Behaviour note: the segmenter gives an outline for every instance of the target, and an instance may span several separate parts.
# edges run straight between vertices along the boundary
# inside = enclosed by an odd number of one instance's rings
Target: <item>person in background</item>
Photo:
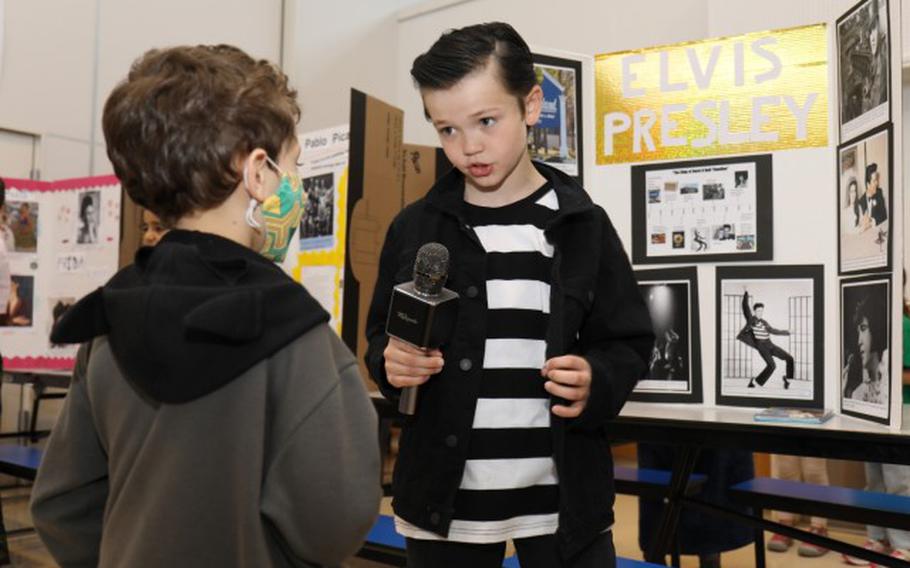
[[[141,245],[151,247],[156,245],[166,233],[170,230],[169,226],[165,225],[157,215],[148,209],[142,209],[140,228],[141,236]]]
[[[771,467],[772,477],[780,479],[804,482],[819,485],[829,485],[826,460],[822,458],[771,454]],[[778,534],[773,534],[767,544],[767,549],[776,552],[786,552],[793,544],[793,538]],[[827,553],[829,549],[807,542],[799,542],[797,550],[798,555],[805,557],[818,557]],[[813,533],[822,536],[827,536],[827,519],[823,517],[811,517],[809,530]],[[777,513],[778,522],[785,525],[795,526],[797,519],[795,514],[781,511]]]
[[[336,566],[358,550],[377,515],[381,496],[377,419],[354,357],[328,325],[329,316],[313,297],[280,268],[306,203],[295,165],[300,152],[295,129],[301,112],[286,76],[275,64],[255,60],[236,47],[221,45],[151,50],[134,62],[127,78],[116,86],[104,105],[102,125],[113,169],[132,200],[175,227],[154,247],[140,247],[133,263],[67,311],[52,331],[52,342],[83,343],[66,402],[50,437],[32,492],[31,511],[37,533],[60,566],[153,568]]]
[[[754,541],[754,532],[748,526],[726,520],[695,509],[683,508],[680,514],[677,532],[677,540],[681,554],[698,556],[700,568],[721,568],[721,553],[747,546]],[[727,496],[727,489],[731,486],[754,477],[754,465],[752,453],[744,450],[726,450],[705,448],[700,451],[693,472],[706,475],[706,481],[697,498],[743,514],[751,514],[751,509],[732,502]],[[658,529],[664,505],[662,500],[639,498],[639,546],[645,553],[652,547],[652,540]],[[638,468],[671,470],[676,458],[676,449],[671,445],[639,443],[637,452]]]

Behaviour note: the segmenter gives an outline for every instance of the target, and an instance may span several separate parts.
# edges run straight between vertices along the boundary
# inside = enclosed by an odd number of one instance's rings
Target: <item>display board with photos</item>
[[[583,156],[583,78],[581,61],[536,53],[532,54],[535,74],[543,92],[542,109],[538,122],[528,130],[528,150],[532,159],[546,163],[576,179],[580,185],[584,186]]]
[[[844,414],[886,424],[891,422],[892,371],[891,366],[891,275],[870,275],[852,279],[843,279],[840,284],[840,307],[842,316],[840,330],[840,407]]]
[[[347,225],[347,212],[346,205],[349,150],[349,128],[345,125],[298,134],[301,150],[298,169],[307,197],[307,202],[297,237],[290,248],[283,268],[297,280],[301,282],[331,316],[330,325],[335,331],[340,331],[343,299],[342,293]]]
[[[837,160],[839,189],[838,194],[838,253],[840,274],[890,270],[892,265],[892,250],[893,186],[896,181],[893,175],[892,128],[890,124],[885,124],[839,147]]]
[[[861,0],[837,20],[836,27],[838,65],[839,129],[841,143],[854,138],[862,133],[891,120],[891,38],[888,0]]]
[[[731,262],[773,259],[772,184],[772,160],[770,154],[632,166],[632,257],[636,264],[711,262]]]
[[[120,238],[121,192],[119,181],[113,176],[51,181],[6,179],[6,200],[0,215],[0,231],[8,252],[11,279],[9,298],[0,319],[0,345],[6,369],[43,371],[72,368],[77,346],[52,344],[48,338],[53,325],[77,300],[106,282],[117,270]]]
[[[753,266],[718,267],[716,274],[716,397],[718,404],[753,407],[767,406],[821,408],[824,404],[824,340],[823,265],[757,265]]]
[[[693,266],[664,269],[638,270],[635,274],[642,297],[648,307],[654,329],[655,341],[644,378],[640,379],[630,396],[630,400],[641,401],[689,403],[701,403],[703,399],[699,310],[697,268]]]

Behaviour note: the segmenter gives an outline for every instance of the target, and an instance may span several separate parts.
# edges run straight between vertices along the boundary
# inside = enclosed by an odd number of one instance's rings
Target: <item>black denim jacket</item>
[[[617,415],[638,379],[644,375],[654,338],[648,311],[642,300],[625,251],[607,215],[571,178],[543,164],[534,164],[555,188],[560,210],[544,232],[554,248],[550,314],[547,336],[547,358],[573,353],[583,356],[592,367],[591,394],[584,412],[574,420],[551,416],[554,454],[560,486],[559,539],[563,555],[570,559],[613,523],[614,490],[612,456],[605,434],[611,419]],[[386,397],[395,400],[400,392],[389,384],[385,373],[383,353],[388,341],[384,330],[393,286],[411,279],[416,250],[427,242],[438,241],[450,250],[450,274],[447,287],[461,294],[456,331],[443,348],[445,368],[421,387],[418,413],[405,419],[393,481],[393,506],[396,514],[417,527],[445,536],[452,519],[454,498],[462,477],[482,375],[486,321],[485,284],[486,278],[485,251],[463,216],[464,177],[454,169],[438,181],[427,196],[404,209],[391,224],[381,253],[379,272],[367,321],[367,366]]]

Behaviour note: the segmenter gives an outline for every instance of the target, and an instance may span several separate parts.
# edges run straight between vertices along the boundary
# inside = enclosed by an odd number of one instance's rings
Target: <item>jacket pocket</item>
[[[590,311],[593,304],[593,293],[587,289],[573,286],[564,288],[563,301],[563,344],[567,351],[571,351],[577,340],[585,319]]]

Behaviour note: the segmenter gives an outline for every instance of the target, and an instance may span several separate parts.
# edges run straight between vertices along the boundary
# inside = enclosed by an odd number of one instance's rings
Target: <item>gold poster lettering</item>
[[[826,25],[809,26],[601,55],[596,58],[596,149],[598,165],[760,152],[793,148],[823,147],[828,145],[828,82]]]

